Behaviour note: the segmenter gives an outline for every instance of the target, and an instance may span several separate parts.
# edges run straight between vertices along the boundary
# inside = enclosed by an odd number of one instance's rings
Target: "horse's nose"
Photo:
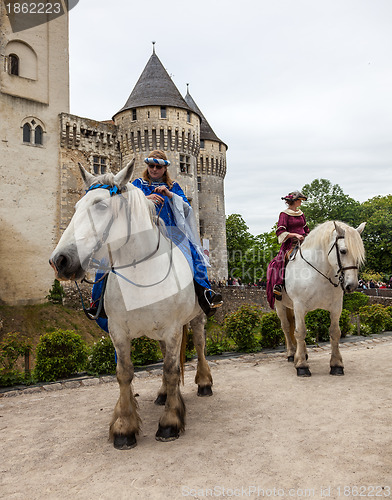
[[[357,283],[348,283],[345,288],[345,289],[347,293],[351,293],[356,290],[357,286]]]
[[[76,272],[72,267],[72,259],[63,253],[59,253],[52,256],[49,261],[50,266],[54,269],[55,273],[57,279],[69,279]]]
[[[67,268],[69,261],[68,263],[68,258],[64,255],[63,254],[59,254],[49,261],[50,264],[59,274]]]

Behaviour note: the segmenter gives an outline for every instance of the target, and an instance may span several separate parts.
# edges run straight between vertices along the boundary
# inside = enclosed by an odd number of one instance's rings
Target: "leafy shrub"
[[[305,318],[305,322],[308,333],[311,337],[315,338],[316,342],[324,342],[329,340],[330,315],[328,311],[321,309],[316,309],[316,310],[308,312]]]
[[[305,318],[305,322],[307,330],[307,338],[306,343],[326,342],[330,340],[329,330],[331,321],[330,320],[330,312],[322,309],[316,309],[316,310],[308,312]],[[351,316],[349,311],[343,308],[339,321],[339,325],[341,332],[341,336],[344,337],[352,332],[353,328],[351,321]],[[313,338],[314,342],[310,342]]]
[[[359,309],[359,313],[361,321],[367,326],[369,327],[372,334],[377,334],[385,329],[385,325],[389,323],[390,316],[385,306],[378,304],[371,304],[373,305],[364,306]]]
[[[49,293],[46,297],[50,302],[58,304],[62,304],[63,300],[63,298],[65,295],[64,289],[60,283],[57,279],[55,279],[52,287]]]
[[[364,337],[369,336],[372,334],[371,328],[369,326],[362,323],[360,325],[359,335]]]
[[[284,343],[285,339],[284,334],[281,328],[281,324],[278,316],[276,312],[264,313],[261,319],[261,336],[260,343],[261,347],[266,348],[274,348]]]
[[[352,313],[358,313],[361,306],[362,307],[368,305],[369,301],[369,297],[361,292],[354,292],[350,294],[345,294],[343,297],[343,309],[344,309]]]
[[[349,311],[345,309],[343,309],[341,315],[339,319],[339,324],[341,331],[341,337],[345,337],[350,334],[353,330],[353,326],[351,322],[351,316]]]
[[[115,350],[112,342],[110,337],[103,337],[91,347],[89,359],[87,367],[87,371],[91,374],[97,375],[104,374],[114,374],[116,371]]]
[[[206,338],[206,351],[207,355],[218,355],[228,351],[231,349],[230,343],[223,329],[216,327],[208,330]]]
[[[88,372],[95,375],[106,374],[114,374],[116,371],[116,362],[115,349],[110,337],[103,337],[91,347],[89,359],[87,367]],[[157,341],[148,338],[144,336],[132,340],[132,347],[130,355],[134,365],[140,366],[156,362],[163,357],[159,349]],[[193,343],[189,348],[193,349]],[[191,350],[186,352],[191,354]]]
[[[314,337],[307,331],[305,338],[305,341],[306,345],[314,345],[318,342],[316,342],[316,338]]]
[[[36,351],[36,364],[34,373],[36,378],[43,381],[52,381],[70,376],[75,373],[84,369],[86,365],[88,352],[87,347],[81,336],[72,331],[57,330],[41,336]]]
[[[386,331],[392,331],[392,306],[386,306],[385,308],[388,314],[388,318],[387,318],[384,326]]]
[[[225,318],[224,325],[225,330],[228,337],[233,339],[238,350],[242,352],[255,352],[258,348],[258,343],[255,337],[254,332],[255,328],[260,325],[261,315],[261,310],[259,307],[247,304],[244,304],[235,312],[229,315]]]
[[[132,340],[132,347],[131,356],[133,364],[139,366],[154,363],[158,361],[163,357],[158,347],[158,343],[154,340],[144,336]]]
[[[23,383],[30,382],[29,375],[19,371],[16,366],[18,361],[21,356],[24,356],[27,351],[31,351],[32,347],[30,343],[17,332],[11,332],[6,335],[0,343],[0,386],[8,386]]]
[[[381,273],[373,271],[373,270],[365,269],[367,270],[365,270],[361,272],[361,277],[364,281],[368,282],[368,281],[372,280],[375,282],[382,280],[383,276]]]
[[[189,329],[188,331],[186,343],[185,356],[185,360],[188,361],[192,359],[196,352],[193,341],[193,334],[192,329]]]

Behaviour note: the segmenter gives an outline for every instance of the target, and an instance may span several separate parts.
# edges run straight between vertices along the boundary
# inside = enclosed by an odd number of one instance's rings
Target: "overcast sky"
[[[71,113],[98,120],[110,119],[125,103],[152,53],[152,41],[156,41],[156,53],[184,97],[189,82],[191,95],[216,133],[229,147],[227,156],[228,170],[225,182],[226,214],[240,213],[255,236],[271,229],[284,205],[281,196],[318,178],[325,178],[340,185],[346,194],[361,202],[374,196],[392,194],[392,0],[196,0],[192,2],[181,0],[81,0],[70,14],[70,57]]]

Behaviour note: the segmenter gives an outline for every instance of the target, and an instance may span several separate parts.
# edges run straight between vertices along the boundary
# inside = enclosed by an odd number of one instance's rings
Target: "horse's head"
[[[93,259],[99,260],[108,258],[110,252],[114,252],[122,245],[129,236],[127,205],[127,199],[121,194],[133,174],[134,159],[125,168],[115,175],[111,174],[106,174],[95,176],[89,173],[79,164],[82,177],[85,185],[86,193],[76,205],[74,215],[51,256],[49,262],[55,272],[58,279],[67,280],[74,280],[83,278]],[[123,216],[119,217],[120,212]]]
[[[360,266],[364,261],[365,253],[363,243],[360,235],[363,231],[366,223],[362,223],[359,227],[355,229],[343,223],[334,221],[333,224],[334,229],[332,233],[328,255],[328,259],[333,269],[336,269],[338,279],[341,286],[344,291],[350,293],[355,291],[358,286],[358,270]]]

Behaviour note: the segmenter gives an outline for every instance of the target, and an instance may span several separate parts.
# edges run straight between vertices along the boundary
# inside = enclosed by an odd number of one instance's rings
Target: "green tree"
[[[276,256],[279,251],[280,246],[276,234],[276,229],[275,227],[269,232],[265,232],[255,237],[252,245],[246,254],[247,265],[251,272],[252,279],[250,280],[255,282],[260,279],[265,281],[266,279],[267,268],[270,261]]]
[[[248,232],[248,227],[240,214],[232,214],[227,217],[226,227],[229,276],[240,278],[244,283],[255,282],[266,279],[266,271],[269,261],[279,252],[279,246],[275,232],[275,227],[271,231],[255,236]]]
[[[385,275],[389,275],[392,271],[392,241],[391,237],[392,231],[392,195],[377,196],[362,203],[360,213],[361,219],[367,223],[363,234],[363,239],[366,252],[366,268]]]
[[[311,184],[306,184],[302,189],[303,194],[309,199],[303,203],[304,211],[310,230],[316,225],[329,220],[339,220],[353,226],[357,226],[360,222],[360,203],[344,193],[341,187],[337,184],[332,184],[328,179],[314,179]]]
[[[242,278],[244,273],[242,269],[246,269],[246,254],[251,248],[254,242],[254,236],[248,231],[248,227],[240,214],[230,214],[226,220],[226,232],[229,276],[238,277]]]

